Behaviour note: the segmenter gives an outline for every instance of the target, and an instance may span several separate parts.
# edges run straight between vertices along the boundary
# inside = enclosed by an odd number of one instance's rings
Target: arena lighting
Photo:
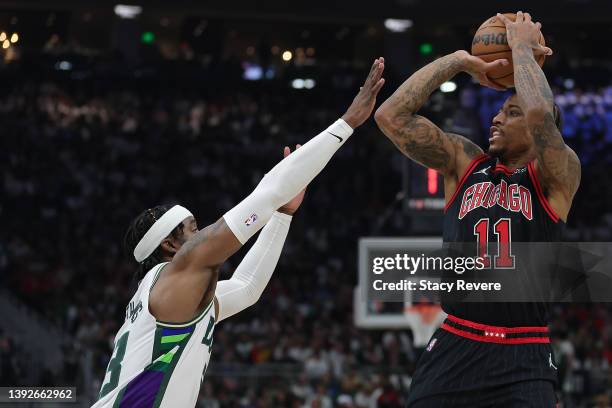
[[[316,84],[315,80],[309,78],[304,80],[304,88],[309,89],[313,89]]]
[[[303,79],[297,78],[293,80],[292,80],[291,84],[292,88],[297,89],[303,89],[305,86],[305,82]]]
[[[251,81],[254,81],[261,80],[263,76],[263,70],[261,66],[256,64],[252,64],[247,63],[243,64],[243,66],[244,71],[243,72],[243,79]]]
[[[7,49],[10,47],[10,43],[9,40],[4,40],[3,45],[2,43],[2,47],[3,49]]]
[[[413,25],[413,21],[408,19],[385,19],[384,24],[386,29],[392,32],[403,32],[412,27]]]
[[[141,6],[133,5],[125,5],[119,4],[114,7],[115,14],[121,18],[126,19],[132,19],[136,17],[141,14],[143,9]]]
[[[288,50],[287,50],[282,53],[282,59],[287,62],[291,60],[293,56],[292,52]]]
[[[564,80],[563,84],[566,89],[570,90],[574,88],[575,82],[573,79],[569,78],[568,78]]]
[[[1,32],[0,35],[0,42],[2,42],[6,40],[7,38],[7,36],[5,32]]]
[[[432,53],[433,51],[433,45],[430,43],[424,43],[419,46],[419,52],[423,55],[428,55]]]
[[[15,43],[19,41],[19,37],[18,33],[13,33],[10,39],[11,44],[12,43]]]
[[[432,169],[427,169],[427,189],[429,194],[432,195],[436,194],[438,191],[438,179],[436,170]]]
[[[141,42],[145,44],[152,44],[155,40],[155,36],[153,32],[147,31],[148,32],[143,32],[141,36]]]
[[[60,61],[55,64],[55,69],[64,71],[68,71],[72,69],[72,63],[68,61],[64,60]]]
[[[448,81],[441,84],[440,89],[442,92],[446,93],[455,91],[457,88],[456,82]]]

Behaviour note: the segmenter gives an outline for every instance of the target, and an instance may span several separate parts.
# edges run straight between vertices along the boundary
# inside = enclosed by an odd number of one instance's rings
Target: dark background
[[[546,41],[556,51],[543,67],[565,116],[564,139],[582,158],[582,182],[568,220],[567,239],[577,241],[611,241],[612,229],[610,167],[612,159],[611,2],[589,0],[521,2],[365,1],[258,2],[228,1],[211,4],[181,0],[146,2],[139,17],[121,20],[108,1],[0,1],[0,32],[7,34],[8,48],[0,48],[0,311],[0,385],[75,385],[84,407],[97,395],[112,348],[112,342],[134,288],[135,264],[121,252],[121,239],[131,219],[144,209],[160,203],[179,202],[193,210],[201,226],[210,224],[252,190],[265,172],[280,159],[283,145],[305,142],[340,116],[349,105],[375,56],[386,56],[386,83],[379,100],[386,98],[412,72],[437,57],[468,46],[477,26],[496,12],[516,11],[521,5],[542,23]],[[360,237],[440,235],[442,214],[436,210],[420,211],[425,199],[440,200],[442,191],[427,191],[428,172],[405,159],[369,119],[311,186],[295,219],[275,275],[257,305],[217,327],[211,365],[203,385],[199,406],[401,406],[421,349],[413,346],[411,330],[362,330],[354,327],[352,298],[357,276],[357,242]],[[560,383],[558,394],[562,407],[610,406],[612,347],[612,312],[609,304],[565,304],[554,307],[551,327]],[[507,95],[474,85],[466,74],[458,75],[455,92],[436,92],[421,112],[445,129],[466,135],[486,149],[489,122]],[[410,19],[411,25],[405,32],[392,32],[384,26],[387,18]],[[228,278],[241,258],[242,251],[224,266],[222,279]],[[292,60],[282,61],[283,51],[292,51]],[[312,89],[298,87],[311,79]]]

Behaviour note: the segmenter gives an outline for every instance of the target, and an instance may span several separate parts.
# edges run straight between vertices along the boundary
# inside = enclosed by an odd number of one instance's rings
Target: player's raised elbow
[[[391,137],[400,127],[399,123],[398,116],[393,110],[393,109],[385,104],[382,104],[376,111],[374,117],[376,122],[378,126],[381,130],[387,137]]]
[[[376,111],[374,117],[375,121],[380,129],[383,130],[384,127],[386,127],[389,119],[389,113],[386,108],[382,104]]]

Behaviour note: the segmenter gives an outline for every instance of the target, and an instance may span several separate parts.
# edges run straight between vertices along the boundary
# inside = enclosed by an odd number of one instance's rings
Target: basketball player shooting
[[[516,93],[508,98],[493,119],[487,153],[468,139],[456,134],[444,132],[429,120],[416,114],[432,92],[460,72],[467,72],[484,85],[500,89],[488,79],[487,72],[507,64],[508,60],[497,60],[488,63],[461,50],[438,59],[416,72],[377,110],[375,118],[382,131],[406,157],[443,174],[446,200],[443,235],[444,242],[497,242],[498,237],[507,237],[507,242],[552,242],[560,240],[572,202],[580,181],[580,164],[577,156],[564,142],[560,133],[560,115],[545,75],[534,57],[553,52],[538,43],[541,25],[533,22],[530,14],[519,12],[514,22],[501,15],[496,15],[506,27],[508,44],[512,53]],[[554,386],[557,376],[548,335],[548,311],[546,303],[443,303],[442,308],[449,316],[433,336],[418,362],[408,398],[409,407],[555,407]],[[491,263],[501,260],[491,255]]]
[[[252,193],[212,225],[199,231],[195,219],[187,209],[178,205],[170,208],[161,206],[145,211],[134,220],[126,236],[126,242],[139,265],[139,285],[127,308],[125,321],[115,337],[114,349],[95,407],[149,408],[154,407],[194,407],[210,357],[215,324],[254,304],[267,284],[279,258],[289,227],[291,217],[302,201],[303,191],[353,133],[372,113],[377,95],[384,83],[381,77],[384,67],[383,59],[376,59],[364,84],[344,115],[328,128],[291,154],[285,147],[285,158],[269,171]],[[217,282],[220,265],[233,254],[263,226],[259,237],[229,280]]]

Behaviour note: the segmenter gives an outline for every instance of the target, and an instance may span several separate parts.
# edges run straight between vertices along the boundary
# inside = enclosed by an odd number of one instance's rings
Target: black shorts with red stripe
[[[484,325],[462,319],[449,315],[442,326],[434,334],[418,362],[409,393],[407,406],[416,408],[433,407],[555,407],[557,400],[555,394],[557,372],[546,327],[518,327],[510,328]]]

